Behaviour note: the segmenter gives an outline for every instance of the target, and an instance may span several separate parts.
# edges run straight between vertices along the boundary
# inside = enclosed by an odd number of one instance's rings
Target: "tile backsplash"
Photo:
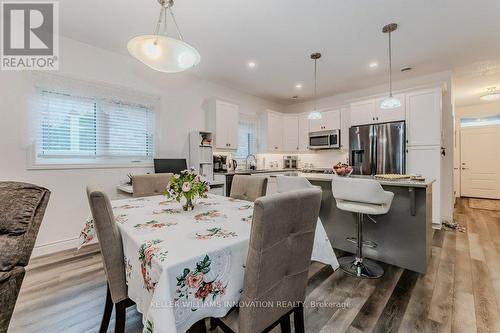
[[[324,151],[320,151],[309,153],[300,153],[292,154],[294,153],[282,154],[257,154],[257,158],[258,162],[257,165],[259,169],[271,169],[273,168],[278,169],[283,168],[283,156],[292,155],[298,155],[298,167],[301,168],[306,164],[312,164],[316,168],[330,168],[339,162],[346,162],[348,158],[348,153],[340,150],[326,150]]]

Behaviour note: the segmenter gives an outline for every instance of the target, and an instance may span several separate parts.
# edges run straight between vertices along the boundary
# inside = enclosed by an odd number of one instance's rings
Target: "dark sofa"
[[[25,267],[29,261],[35,242],[50,196],[50,191],[42,187],[26,183],[14,182],[0,182],[0,310],[0,333],[6,332],[8,327],[25,273]]]

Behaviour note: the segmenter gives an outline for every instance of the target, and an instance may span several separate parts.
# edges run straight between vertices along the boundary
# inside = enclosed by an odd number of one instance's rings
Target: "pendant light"
[[[154,34],[137,36],[129,41],[127,47],[130,54],[137,59],[146,65],[155,70],[168,73],[175,73],[184,71],[196,65],[200,62],[200,56],[198,52],[195,48],[184,41],[179,29],[172,10],[174,4],[173,0],[158,0],[161,6],[160,14],[155,29]],[[167,35],[167,17],[169,13],[177,32],[178,38],[171,37]],[[163,22],[164,28],[164,32],[160,35],[160,29]]]
[[[322,118],[322,114],[321,113],[317,111],[317,60],[321,58],[321,53],[315,53],[311,54],[310,58],[314,60],[314,110],[308,114],[308,119],[313,120],[318,120]]]
[[[500,91],[498,91],[497,92],[496,87],[490,87],[486,89],[488,92],[480,97],[481,100],[488,101],[494,101],[500,99]]]
[[[389,44],[389,74],[390,88],[390,92],[389,96],[382,101],[380,105],[380,109],[392,109],[396,108],[401,107],[401,101],[397,98],[393,97],[392,90],[392,52],[391,37],[391,33],[397,29],[398,25],[394,22],[383,27],[382,32],[388,34]]]

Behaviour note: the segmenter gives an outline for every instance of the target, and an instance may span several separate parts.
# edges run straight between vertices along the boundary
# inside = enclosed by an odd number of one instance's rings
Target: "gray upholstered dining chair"
[[[149,196],[160,195],[164,193],[168,184],[170,177],[174,174],[170,173],[160,173],[157,174],[134,175],[132,180],[133,192],[133,197],[140,197]]]
[[[25,267],[28,263],[32,253],[37,235],[47,207],[50,195],[50,191],[45,188],[31,184],[18,182],[0,182],[0,332],[7,332],[10,321],[17,299],[25,273]]]
[[[266,195],[267,185],[267,178],[265,177],[246,175],[235,175],[233,178],[231,187],[230,196],[231,198],[244,200],[249,201],[254,201],[258,198]]]
[[[225,318],[211,318],[211,325],[220,327],[224,332],[255,333],[269,331],[279,324],[283,332],[290,332],[290,326],[289,316],[293,313],[294,317],[295,332],[304,332],[304,321],[303,306],[316,224],[319,213],[321,201],[321,189],[313,188],[271,195],[260,198],[255,201],[248,254],[246,264],[243,290],[241,295],[240,304],[275,304],[269,307],[243,306],[233,309]]]
[[[115,221],[110,201],[105,193],[93,190],[87,187],[87,194],[97,236],[103,260],[105,274],[107,279],[107,291],[105,307],[99,331],[101,333],[105,333],[107,330],[114,304],[115,308],[115,333],[124,332],[126,316],[126,308],[135,304],[133,301],[128,298],[123,248],[120,234]]]

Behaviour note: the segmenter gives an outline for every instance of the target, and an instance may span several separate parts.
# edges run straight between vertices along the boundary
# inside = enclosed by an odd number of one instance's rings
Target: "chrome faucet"
[[[255,156],[256,155],[250,154],[246,156],[246,169],[249,170],[255,170],[256,168],[257,160]]]

